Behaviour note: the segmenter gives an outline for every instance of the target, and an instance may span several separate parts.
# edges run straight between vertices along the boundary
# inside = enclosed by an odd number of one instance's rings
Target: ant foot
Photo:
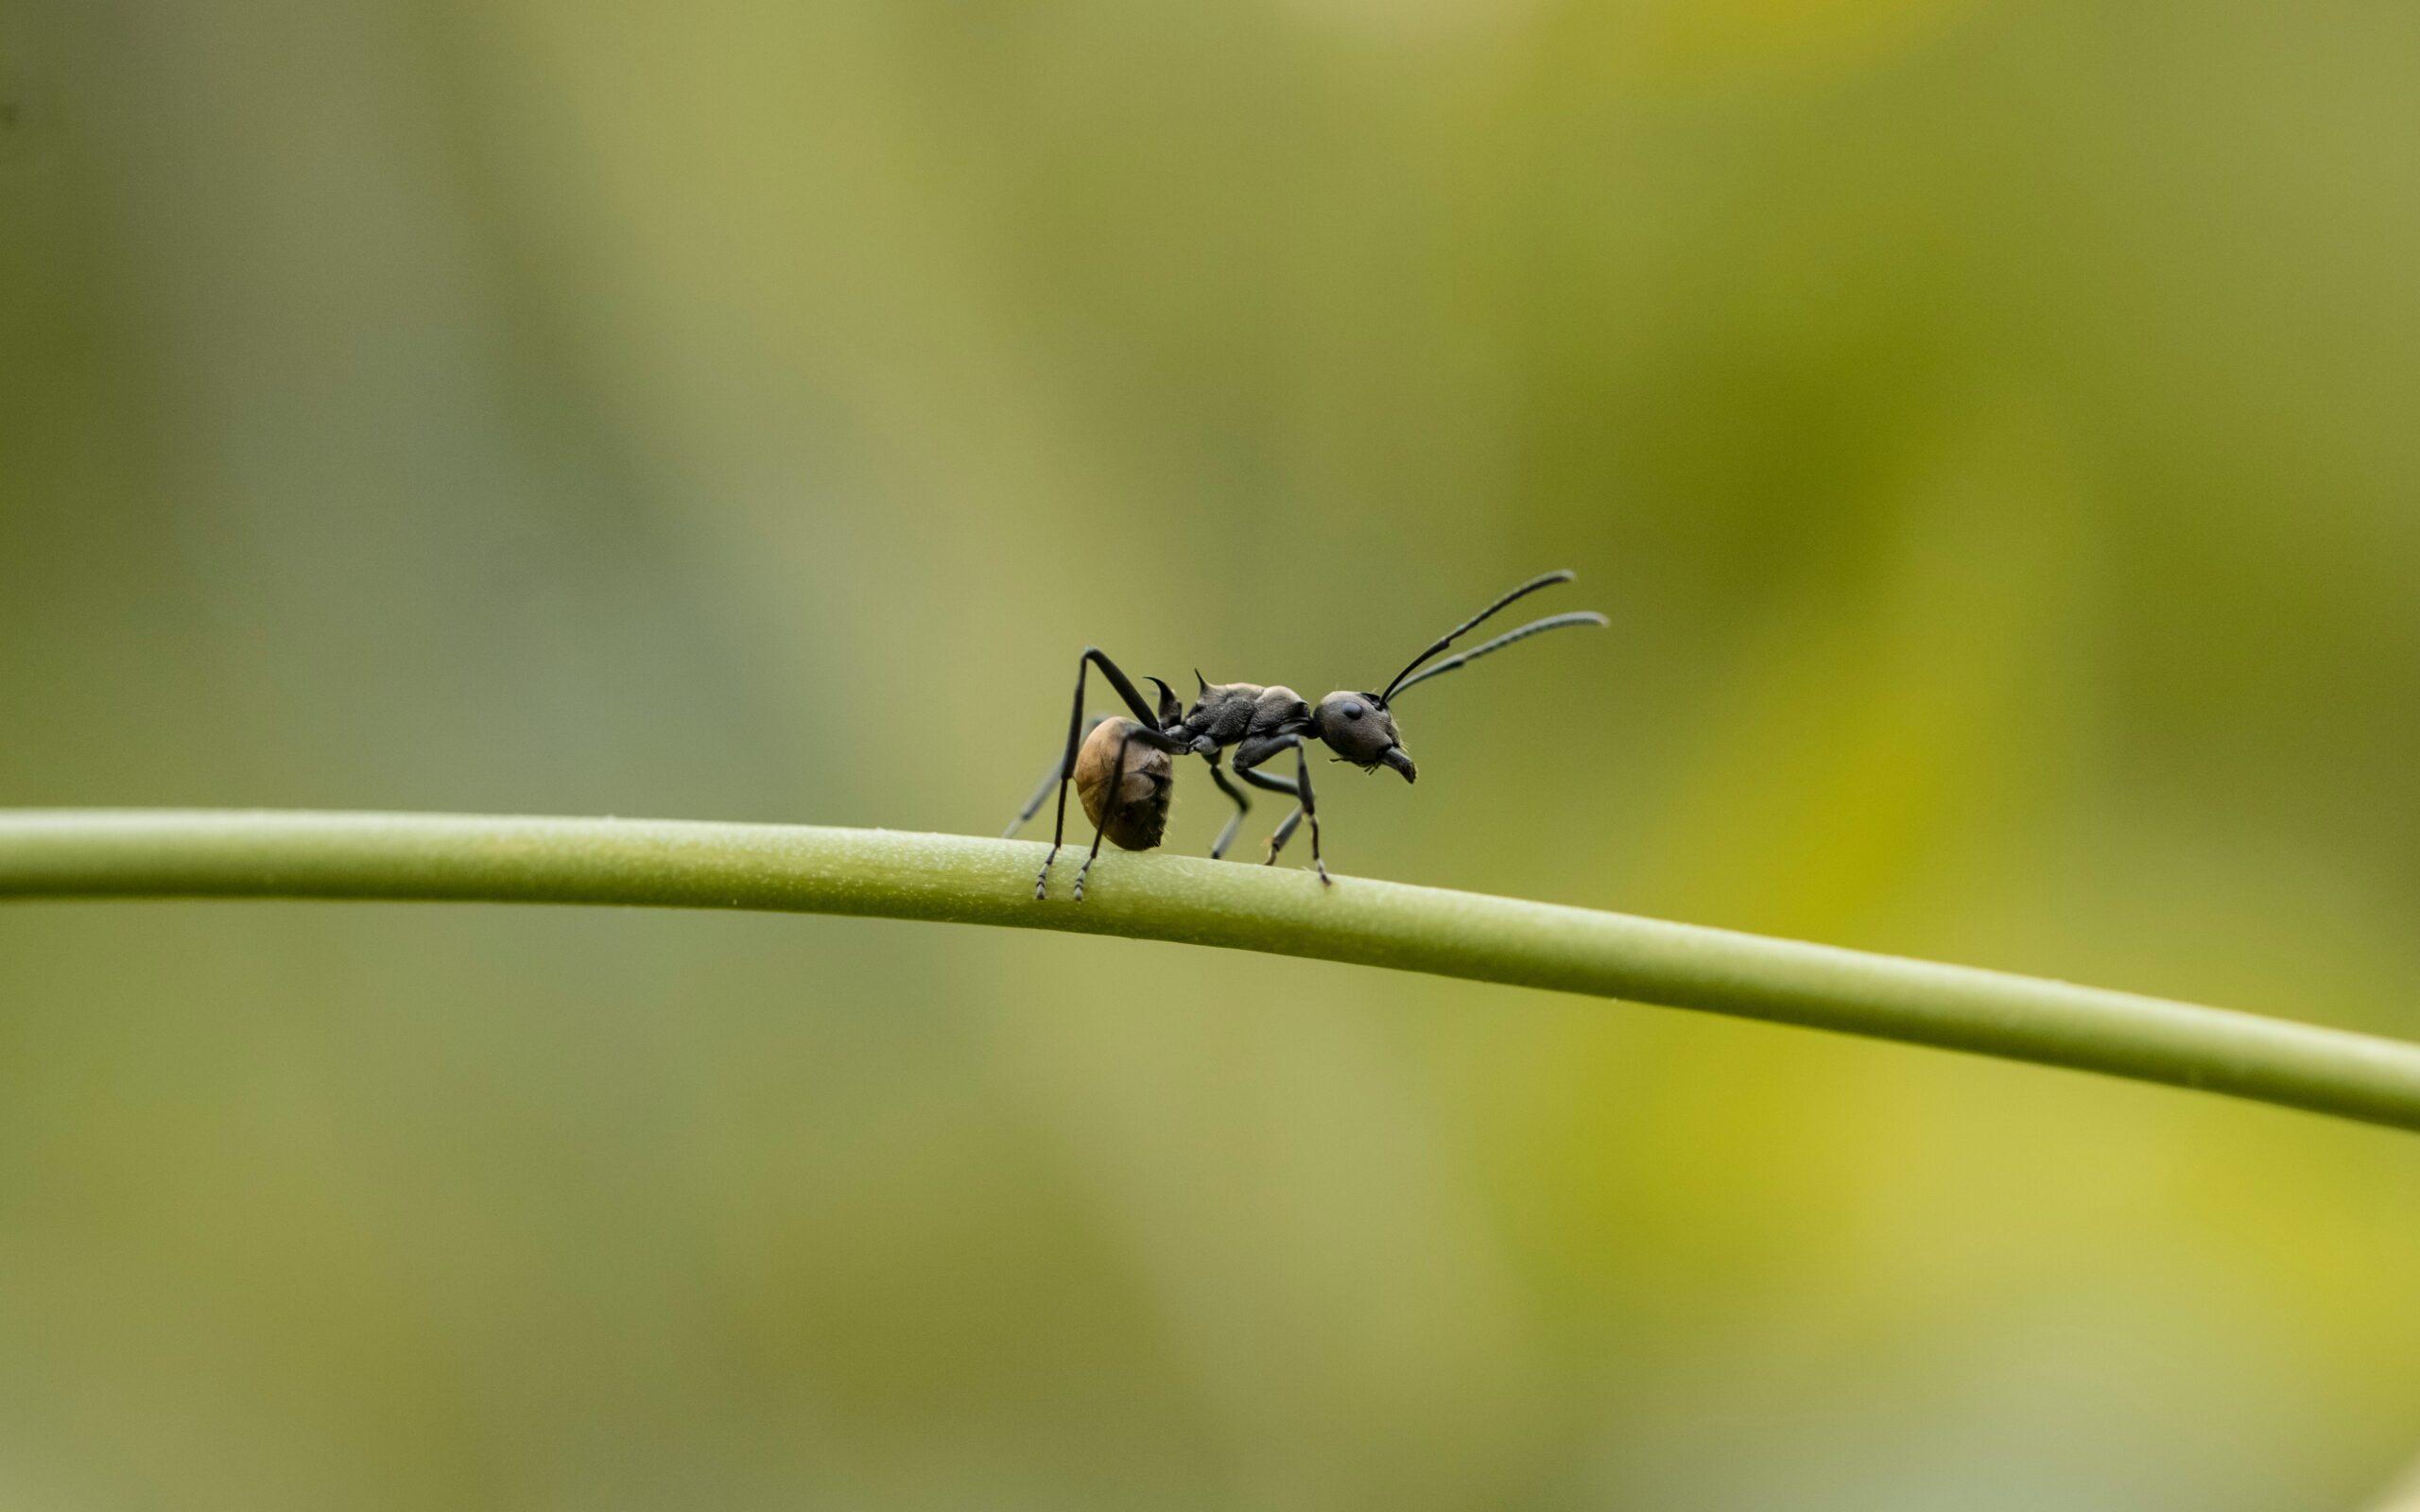
[[[1323,861],[1315,860],[1315,867],[1321,881],[1323,886],[1333,886],[1333,882],[1324,866]]]

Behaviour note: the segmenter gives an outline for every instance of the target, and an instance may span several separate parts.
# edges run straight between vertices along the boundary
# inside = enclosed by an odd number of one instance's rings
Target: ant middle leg
[[[1279,824],[1270,838],[1268,862],[1271,865],[1299,827],[1305,814],[1299,803]]]
[[[1314,865],[1322,884],[1332,885],[1322,853],[1322,835],[1310,775],[1306,738],[1298,733],[1248,741],[1237,750],[1236,761],[1236,775],[1252,785],[1295,797],[1299,803],[1298,815],[1290,815],[1272,837],[1270,853],[1265,864],[1273,864],[1285,840],[1290,836],[1298,817],[1308,820]],[[1291,781],[1256,770],[1257,765],[1290,747],[1297,756],[1297,774]]]
[[[1206,758],[1213,782],[1236,806],[1236,811],[1222,829],[1209,853],[1211,860],[1220,859],[1234,839],[1251,807],[1249,798],[1231,782],[1215,752]]]

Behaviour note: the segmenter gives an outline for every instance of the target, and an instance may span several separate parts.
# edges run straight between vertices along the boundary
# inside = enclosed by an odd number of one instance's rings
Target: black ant
[[[1078,902],[1103,837],[1131,851],[1156,848],[1164,836],[1173,783],[1171,756],[1189,752],[1206,758],[1213,781],[1236,807],[1209,853],[1221,858],[1251,805],[1219,765],[1221,750],[1235,746],[1234,775],[1250,785],[1293,798],[1298,804],[1272,833],[1266,864],[1272,864],[1300,823],[1308,819],[1314,865],[1323,885],[1332,885],[1323,863],[1307,749],[1314,741],[1326,743],[1338,760],[1372,772],[1383,765],[1413,782],[1418,771],[1403,747],[1390,703],[1408,689],[1530,636],[1566,627],[1609,623],[1594,611],[1566,612],[1533,622],[1424,669],[1424,665],[1465,633],[1525,595],[1575,577],[1571,571],[1557,571],[1523,583],[1435,642],[1379,693],[1335,691],[1314,707],[1289,687],[1241,683],[1209,685],[1197,670],[1200,696],[1189,711],[1183,710],[1170,685],[1154,677],[1159,700],[1154,711],[1129,678],[1097,647],[1081,654],[1064,750],[1005,833],[1011,836],[1035,814],[1056,785],[1059,799],[1052,847],[1036,880],[1035,899],[1046,898],[1050,868],[1063,843],[1067,782],[1073,781],[1097,833],[1073,891]],[[1084,719],[1085,680],[1097,666],[1135,717]],[[1288,748],[1296,754],[1297,773],[1291,780],[1256,769]]]

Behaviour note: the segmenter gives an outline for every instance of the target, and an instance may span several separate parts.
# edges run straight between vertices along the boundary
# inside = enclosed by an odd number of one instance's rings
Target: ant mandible
[[[1568,612],[1535,621],[1424,669],[1457,639],[1523,596],[1576,576],[1568,570],[1543,575],[1511,591],[1425,649],[1380,693],[1338,691],[1312,706],[1291,688],[1237,683],[1211,685],[1196,672],[1201,696],[1187,712],[1165,680],[1147,677],[1158,689],[1157,709],[1149,704],[1132,680],[1099,649],[1088,646],[1081,655],[1064,749],[1005,834],[1012,836],[1058,788],[1053,844],[1034,885],[1036,901],[1046,898],[1050,868],[1064,839],[1067,784],[1072,780],[1097,833],[1073,887],[1077,902],[1104,837],[1130,851],[1155,849],[1164,836],[1173,783],[1171,756],[1191,753],[1205,757],[1214,782],[1236,807],[1209,853],[1214,860],[1224,855],[1251,805],[1220,765],[1221,752],[1234,746],[1234,775],[1252,786],[1293,798],[1297,805],[1272,833],[1266,864],[1272,864],[1300,823],[1308,820],[1315,867],[1322,884],[1333,885],[1324,866],[1307,749],[1314,741],[1326,744],[1338,760],[1372,772],[1383,765],[1413,782],[1417,767],[1404,748],[1391,705],[1405,690],[1534,635],[1565,627],[1609,623],[1594,611]],[[1084,717],[1086,677],[1097,667],[1135,717]],[[1257,769],[1288,748],[1296,754],[1297,772],[1292,779]]]

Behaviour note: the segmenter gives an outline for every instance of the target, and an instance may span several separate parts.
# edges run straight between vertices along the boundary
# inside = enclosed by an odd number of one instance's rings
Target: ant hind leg
[[[1087,646],[1080,655],[1063,753],[1054,775],[1046,780],[1016,824],[1020,825],[1038,808],[1045,793],[1054,782],[1058,792],[1052,846],[1035,880],[1035,901],[1045,900],[1050,868],[1063,842],[1067,790],[1072,778],[1080,743],[1087,731],[1083,717],[1087,674],[1097,666],[1135,717],[1150,733],[1148,739],[1165,748],[1175,748],[1159,731],[1160,711],[1148,704],[1132,680],[1097,647]]]
[[[1048,799],[1053,788],[1065,775],[1066,761],[1063,754],[1056,758],[1041,779],[1031,796],[1003,833],[1002,838],[1012,838],[1025,824],[1028,822]],[[1095,715],[1084,721],[1079,738],[1079,747],[1103,721],[1112,716]]]
[[[1087,855],[1076,877],[1073,893],[1073,901],[1080,903],[1083,901],[1086,879],[1091,868],[1098,858],[1105,833],[1107,811],[1105,807],[1102,820],[1097,824],[1095,836]],[[1127,752],[1134,741],[1137,732],[1130,729],[1119,740],[1110,769],[1114,775],[1111,781],[1113,794],[1122,784]]]

